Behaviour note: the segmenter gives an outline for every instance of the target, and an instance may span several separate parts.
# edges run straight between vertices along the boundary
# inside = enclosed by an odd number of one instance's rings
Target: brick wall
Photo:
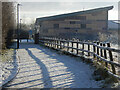
[[[107,11],[99,11],[101,12],[96,12],[92,13],[79,15],[66,17],[52,20],[45,21],[41,22],[40,33],[41,37],[42,35],[47,36],[57,36],[61,34],[62,33],[84,33],[93,31],[95,32],[107,29],[107,23],[108,17],[107,19],[108,14]],[[57,24],[59,25],[54,25]]]

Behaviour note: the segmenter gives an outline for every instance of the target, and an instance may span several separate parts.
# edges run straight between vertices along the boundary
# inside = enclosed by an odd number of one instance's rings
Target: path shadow
[[[43,78],[45,82],[44,86],[45,84],[45,88],[52,88],[52,81],[51,81],[49,73],[46,67],[41,61],[41,60],[34,55],[33,54],[29,49],[26,49],[26,51],[28,51],[29,56],[31,56],[42,69]]]
[[[66,69],[63,69],[67,72],[71,72],[69,73],[65,74],[67,73],[60,74],[58,72],[58,71],[62,71],[62,69],[54,71],[50,71],[48,72],[48,69],[47,72],[49,73],[56,72],[54,73],[58,73],[58,74],[53,75],[52,77],[47,74],[50,78],[62,77],[63,78],[59,78],[55,80],[52,80],[52,82],[60,81],[58,82],[61,82],[55,85],[52,86],[55,87],[59,87],[57,88],[66,87],[70,88],[70,87],[74,88],[81,87],[85,87],[85,85],[83,85],[81,81],[80,83],[78,79],[80,79],[79,76],[79,69],[77,68],[82,68],[78,66],[82,65],[76,61],[75,62],[75,58],[73,57],[68,56],[66,55],[62,55],[58,53],[54,50],[46,48],[43,46],[43,47],[37,44],[33,44],[26,46],[27,45],[23,43],[22,48],[24,48],[28,51],[29,55],[32,54],[32,59],[33,57],[35,61],[35,58],[39,63],[39,59],[34,56],[30,50],[34,48],[35,49],[39,50],[39,54],[42,53],[43,53],[48,56],[46,57],[48,58],[57,60],[56,65],[55,63],[51,61],[51,65],[54,65],[50,68],[53,69],[51,68],[66,67]],[[64,65],[59,65],[57,64],[61,63]],[[68,81],[64,82],[63,81],[64,79]],[[68,78],[66,77],[64,76],[67,75],[68,75]],[[73,79],[67,79],[70,78],[71,78]],[[45,67],[45,66],[46,65],[42,66]],[[50,62],[49,60],[48,62]]]
[[[54,55],[51,53],[50,52],[52,51],[48,52],[47,53],[47,49],[48,51],[51,49],[44,48],[38,45],[32,45],[31,47],[31,44],[29,48],[29,45],[26,50],[27,50],[30,56],[35,60],[36,60],[37,63],[42,67],[44,67],[45,69],[45,72],[48,72],[47,75],[48,77],[49,75],[49,78],[54,78],[61,77],[55,80],[50,80],[50,82],[60,82],[57,84],[52,86],[55,87],[59,87],[57,88],[66,87],[70,87],[74,86],[74,81],[75,83],[73,72],[71,71],[72,69],[70,68],[73,68],[68,65],[70,64],[63,61],[61,61],[61,60],[56,53],[56,55]],[[42,53],[43,53],[49,57],[46,58],[55,59],[58,61],[56,63],[49,61],[47,62],[50,64],[54,66],[50,67],[51,69],[54,68],[63,67],[67,67],[65,69],[61,68],[57,70],[51,71],[53,70],[49,71],[46,69],[48,68],[45,68],[45,66],[41,61],[40,63],[40,60],[35,56],[33,54],[30,50],[31,49],[34,48],[40,50],[39,54]],[[59,74],[58,71],[60,72],[64,71],[69,73],[65,73]],[[51,76],[48,74],[51,73],[57,73],[55,75]],[[62,65],[57,65],[60,63],[64,64]],[[64,56],[62,59],[64,60]],[[64,82],[62,81],[67,80]],[[67,56],[66,60],[68,58]],[[57,52],[52,52],[55,53]],[[42,65],[39,64],[41,63]],[[68,79],[71,78],[73,79]],[[48,61],[44,61],[46,62]],[[66,77],[67,76],[69,77]]]
[[[80,58],[75,58],[70,56],[64,55],[66,54],[61,54],[55,51],[56,50],[49,49],[43,46],[43,47],[38,45],[36,48],[40,50],[40,54],[41,52],[44,53],[44,54],[49,56],[47,57],[51,59],[56,59],[58,62],[59,64],[59,62],[64,64],[64,67],[67,67],[66,71],[68,72],[72,72],[71,73],[72,80],[71,83],[66,86],[68,86],[74,88],[83,88],[88,87],[86,88],[94,87],[98,87],[93,85],[95,85],[95,83],[91,82],[92,75],[93,69],[93,67],[91,67],[83,62],[82,61]],[[53,63],[50,64],[54,64],[57,69],[57,66]],[[58,67],[60,66],[62,65],[58,65]],[[30,47],[33,48],[35,47]],[[58,86],[60,85],[55,85]]]
[[[52,50],[53,51],[51,54],[51,49],[49,49],[39,46],[41,45],[34,44],[30,43],[32,44],[21,43],[20,45],[20,49],[25,49],[28,53],[31,58],[37,63],[42,70],[42,73],[41,73],[43,76],[42,81],[43,79],[44,87],[47,88],[51,88],[55,87],[59,88],[63,87],[61,88],[67,88],[65,87],[72,88],[70,87],[75,88],[85,87],[87,86],[83,84],[83,83],[78,80],[79,79],[83,78],[84,76],[79,78],[79,74],[82,72],[78,70],[82,70],[81,68],[85,65],[81,66],[80,66],[81,64],[76,61],[72,60],[76,58],[69,57],[71,56],[57,54],[56,51]],[[49,59],[52,61],[46,60],[47,63],[48,61],[51,66],[51,70],[48,71],[48,69],[44,63],[36,56],[35,55],[32,50],[32,49],[36,49],[38,50],[38,54],[44,53],[43,54],[47,55],[47,58],[51,58]],[[24,87],[24,88],[28,88],[40,85],[41,83],[37,84],[36,84]],[[17,84],[22,84],[37,81],[35,80],[40,80],[38,79],[34,80],[21,83],[19,83]],[[66,67],[64,68],[60,68],[56,70],[52,70],[52,68],[56,68],[58,67]],[[65,71],[67,73],[58,73],[58,71],[61,72],[61,71]],[[28,76],[28,77],[33,75],[28,75],[21,77],[22,78]],[[52,84],[56,82],[60,82],[54,85]],[[50,73],[54,73],[51,77]],[[57,78],[54,80],[52,79]],[[53,61],[56,60],[56,62]],[[88,85],[91,86],[91,85],[92,84]],[[37,75],[39,74],[34,74]],[[66,80],[65,82],[63,81]],[[62,62],[62,66],[61,64]],[[27,72],[26,70],[25,72]],[[84,72],[84,69],[83,70]]]
[[[74,78],[71,79],[73,80],[69,79],[71,81],[66,80],[68,81],[62,82],[65,80],[71,77],[73,77],[73,73],[71,73],[71,71],[69,67],[67,69],[67,67],[64,63],[64,61],[63,63],[62,61],[63,65],[58,65],[58,64],[62,62],[60,60],[59,57],[55,57],[57,56],[50,53],[49,53],[45,50],[49,50],[49,49],[41,47],[40,45],[36,44],[28,44],[30,45],[23,43],[22,43],[20,48],[22,49],[26,49],[26,50],[31,57],[35,60],[38,65],[40,65],[41,68],[42,66],[42,72],[43,70],[42,75],[43,73],[43,79],[46,78],[47,78],[47,81],[49,81],[48,83],[50,84],[46,86],[50,86],[50,88],[55,87],[61,88],[62,87],[72,87],[74,82]],[[52,59],[56,59],[57,61],[56,63],[49,61],[48,61],[50,65],[54,65],[51,67],[50,66],[51,70],[51,71],[48,71],[45,64],[43,63],[42,62],[39,58],[35,56],[31,50],[32,49],[36,49],[40,52],[37,53],[40,53],[38,54],[43,53],[48,56],[48,58]],[[57,68],[59,67],[66,67],[66,69],[62,68],[61,68],[57,70],[52,71],[52,67],[53,68]],[[58,73],[58,71],[60,72],[64,71],[68,73]],[[50,76],[50,73],[57,73],[54,75]],[[53,80],[49,79],[52,78],[59,78],[55,80]],[[56,81],[56,85],[52,85],[52,83],[55,83]],[[53,53],[55,53],[54,51]],[[46,79],[44,80],[46,81]],[[67,76],[69,77],[66,77]],[[58,82],[60,83],[57,83]]]

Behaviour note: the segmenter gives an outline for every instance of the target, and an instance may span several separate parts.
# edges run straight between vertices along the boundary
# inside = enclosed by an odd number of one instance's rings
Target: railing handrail
[[[66,40],[61,40],[63,39],[59,40],[61,39],[55,39],[63,42],[71,42],[75,43],[86,44],[95,46],[101,49],[107,50],[120,53],[120,49],[117,49],[109,47],[103,47],[91,42],[86,42],[82,41],[84,42],[80,41],[76,41],[68,40],[70,41]],[[51,38],[50,38],[46,38],[49,40],[55,40]],[[44,38],[43,37],[43,39],[44,39]]]
[[[49,47],[53,47],[59,49],[66,48],[68,53],[70,49],[73,49],[69,52],[72,52],[74,55],[73,50],[76,50],[76,54],[78,57],[80,53],[77,51],[81,51],[82,52],[80,56],[83,55],[85,55],[84,51],[85,52],[87,52],[89,57],[90,56],[92,55],[95,59],[95,57],[99,60],[104,61],[106,65],[105,64],[105,68],[106,66],[107,68],[109,63],[111,66],[112,72],[110,73],[114,74],[115,77],[117,74],[116,75],[116,70],[115,66],[120,67],[120,64],[114,61],[113,57],[112,52],[120,53],[120,50],[119,49],[115,49],[110,47],[110,43],[106,42],[108,43],[104,43],[97,41],[95,42],[81,41],[77,39],[75,40],[76,39],[72,40],[67,40],[60,38],[53,38],[43,37],[45,38],[40,38],[40,42],[44,44],[45,46],[45,42]],[[82,47],[81,49],[79,48],[79,44],[83,46]],[[87,48],[83,45],[88,45],[87,50],[85,49]],[[91,48],[89,47],[91,46],[94,48]],[[109,54],[109,57],[107,57],[108,55],[106,54]],[[120,80],[120,77],[118,76],[119,78]],[[73,45],[75,44],[76,46]],[[92,49],[92,51],[90,50]],[[104,56],[103,54],[104,52]],[[106,52],[107,51],[109,52]]]
[[[96,53],[86,50],[75,48],[62,45],[61,46],[68,48],[76,49],[82,51],[90,53],[95,55],[100,58],[104,61],[108,63],[113,64],[119,67],[120,67],[120,64],[118,63],[116,63],[112,61],[108,61],[108,60],[101,57],[96,54]],[[60,47],[60,44],[53,44],[55,45],[59,45]],[[45,42],[45,41],[44,40],[44,42]]]

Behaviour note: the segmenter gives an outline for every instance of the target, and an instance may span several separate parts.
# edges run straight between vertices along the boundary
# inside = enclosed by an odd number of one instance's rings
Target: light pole
[[[17,4],[17,50],[19,47],[19,6],[21,6],[21,4]]]
[[[22,26],[21,25],[22,19],[20,19],[20,27],[19,34],[21,37],[21,32]],[[21,38],[19,38],[20,40],[21,43]]]
[[[20,19],[20,31],[22,29],[21,25],[22,19]]]

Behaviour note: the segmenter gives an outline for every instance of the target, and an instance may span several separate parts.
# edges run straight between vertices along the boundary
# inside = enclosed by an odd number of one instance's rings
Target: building
[[[118,21],[120,20],[108,20],[108,29],[111,30],[118,30],[118,26],[120,22]]]
[[[104,31],[108,29],[108,10],[110,10],[114,7],[112,6],[108,6],[110,7],[105,7],[99,8],[83,11],[76,12],[64,14],[47,17],[39,18],[36,19],[35,27],[37,34],[38,32],[40,36],[44,36],[59,37],[74,37],[81,38],[78,36],[81,36],[85,38],[84,36],[85,36],[89,37],[86,35],[93,35],[94,38],[93,32],[96,36],[97,35],[96,32],[104,30]]]

